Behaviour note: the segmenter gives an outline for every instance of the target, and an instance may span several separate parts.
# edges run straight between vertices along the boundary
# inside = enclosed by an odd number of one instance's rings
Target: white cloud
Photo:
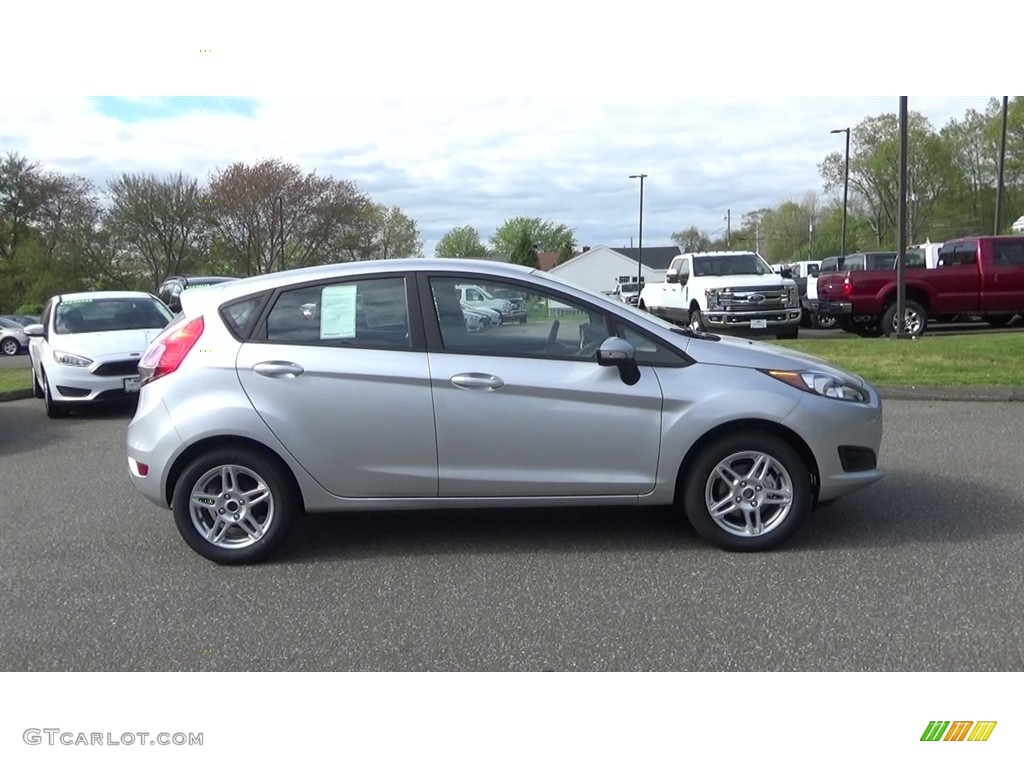
[[[331,7],[300,0],[245,16],[187,1],[133,29],[117,3],[104,0],[88,6],[50,3],[46,37],[63,58],[51,57],[28,79],[9,79],[0,111],[2,150],[15,151],[64,171],[81,173],[101,182],[124,171],[186,172],[205,178],[215,167],[273,157],[352,180],[381,203],[399,206],[419,222],[429,246],[450,227],[471,223],[486,236],[507,217],[525,214],[553,218],[576,228],[580,244],[626,243],[636,232],[637,188],[628,175],[645,171],[645,243],[666,243],[671,232],[691,224],[718,231],[727,207],[736,221],[743,212],[821,188],[816,166],[828,152],[841,149],[841,138],[828,132],[897,107],[897,96],[770,96],[777,92],[835,93],[837,82],[849,93],[894,90],[983,90],[1003,85],[940,59],[925,66],[890,55],[853,56],[846,41],[884,38],[912,18],[917,39],[926,39],[940,21],[901,16],[879,0],[859,2],[855,19],[798,1],[764,6],[742,0],[725,7],[678,8],[641,0],[604,12],[581,2],[528,2],[488,10],[452,0]],[[153,107],[161,93],[259,96],[252,116],[199,112],[127,122],[100,113],[80,92],[125,94]],[[911,97],[910,108],[926,113],[937,127],[969,108],[984,109],[988,97]],[[0,51],[2,71],[17,71],[18,40]],[[10,23],[33,24],[39,12],[22,6],[9,13]],[[808,23],[791,31],[793,17]]]

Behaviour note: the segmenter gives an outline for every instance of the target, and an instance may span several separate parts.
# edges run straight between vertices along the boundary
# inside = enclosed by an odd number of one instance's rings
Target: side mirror
[[[785,267],[780,270],[780,275],[784,278],[788,279],[792,279],[793,275],[792,269],[788,267]]]
[[[45,332],[43,324],[31,324],[24,327],[24,333],[30,337],[43,337]]]
[[[598,365],[607,367],[614,366],[618,367],[621,380],[626,384],[632,386],[640,380],[640,372],[635,360],[635,347],[629,342],[619,337],[609,337],[602,342],[597,352]]]
[[[665,278],[665,283],[679,283],[679,274],[674,272],[667,272]]]

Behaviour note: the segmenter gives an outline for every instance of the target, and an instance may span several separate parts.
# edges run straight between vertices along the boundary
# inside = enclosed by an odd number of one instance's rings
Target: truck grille
[[[725,291],[719,294],[720,306],[727,311],[760,310],[775,310],[788,307],[789,293],[786,288],[737,288]]]

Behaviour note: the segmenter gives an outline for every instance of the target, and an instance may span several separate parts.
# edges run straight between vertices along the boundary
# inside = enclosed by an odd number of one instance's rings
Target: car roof
[[[146,299],[155,299],[152,295],[146,292],[140,291],[94,291],[90,292],[83,292],[64,294],[59,294],[56,298],[61,302],[88,299],[100,299],[107,298],[112,299],[123,298]]]
[[[370,274],[404,273],[410,271],[450,272],[457,273],[469,271],[497,278],[512,278],[521,277],[538,272],[533,268],[489,260],[450,258],[411,258],[407,259],[368,260],[339,263],[294,269],[227,281],[203,291],[204,296],[218,295],[218,301],[225,301],[266,290],[270,290],[300,282],[311,282]]]
[[[181,281],[187,284],[195,282],[204,283],[215,283],[231,281],[239,279],[231,276],[170,276],[163,282],[165,283],[177,281]]]

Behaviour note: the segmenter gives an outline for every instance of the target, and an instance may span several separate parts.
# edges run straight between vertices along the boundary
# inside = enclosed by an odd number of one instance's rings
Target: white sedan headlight
[[[868,402],[869,398],[865,390],[853,382],[840,378],[828,373],[816,371],[787,371],[765,370],[761,371],[774,378],[804,391],[831,398],[856,402]]]
[[[54,360],[59,364],[77,367],[87,367],[94,362],[86,357],[62,351],[54,350],[53,355]]]

